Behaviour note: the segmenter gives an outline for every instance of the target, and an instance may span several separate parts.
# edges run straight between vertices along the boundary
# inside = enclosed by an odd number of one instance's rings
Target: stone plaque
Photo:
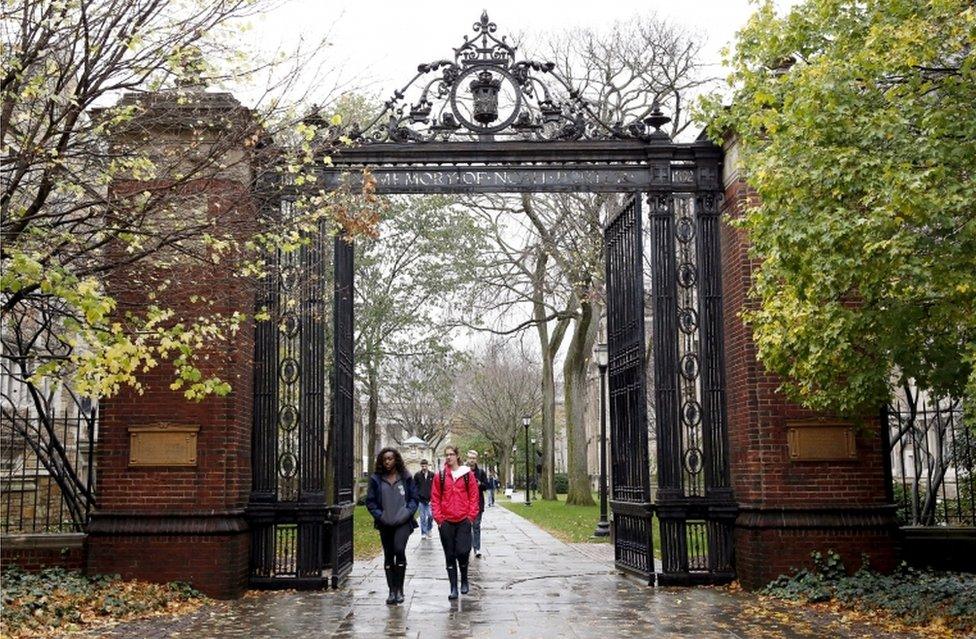
[[[789,454],[790,459],[796,461],[848,461],[857,459],[854,429],[852,425],[844,423],[806,422],[787,422],[787,434]]]
[[[157,425],[133,427],[128,428],[130,436],[130,466],[197,466],[197,440],[199,426],[171,424],[157,424]]]
[[[417,166],[391,168],[379,167],[372,169],[376,193],[455,193],[484,192],[515,193],[520,192],[628,192],[646,190],[651,184],[651,174],[647,167],[642,165],[604,166],[582,165],[533,165],[514,168],[505,166],[456,167]],[[358,188],[362,182],[362,174],[353,169],[344,174],[341,169],[328,169],[320,175],[318,184],[332,190],[346,183]]]

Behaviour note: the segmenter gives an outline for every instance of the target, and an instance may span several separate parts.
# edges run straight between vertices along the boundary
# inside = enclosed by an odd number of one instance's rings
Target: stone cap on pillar
[[[155,92],[126,92],[112,108],[93,109],[93,116],[97,119],[112,110],[128,107],[138,109],[133,118],[114,132],[125,135],[136,131],[159,130],[181,131],[192,130],[210,130],[230,127],[255,126],[250,109],[242,105],[230,92],[208,92],[201,85],[187,88],[181,87]]]

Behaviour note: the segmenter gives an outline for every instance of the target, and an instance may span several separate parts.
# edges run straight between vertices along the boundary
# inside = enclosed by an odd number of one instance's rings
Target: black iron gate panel
[[[653,252],[652,283],[653,290],[655,399],[657,434],[658,486],[655,503],[660,526],[662,569],[657,581],[663,585],[721,581],[732,578],[732,526],[736,511],[730,489],[726,441],[718,205],[718,164],[717,160],[668,167],[671,177],[668,189],[653,193],[650,198],[651,243]]]
[[[256,322],[252,454],[252,489],[246,513],[252,531],[250,573],[250,584],[261,587],[316,588],[329,584],[326,547],[328,514],[325,487],[325,458],[326,372],[330,366],[325,347],[332,326],[331,309],[326,303],[331,255],[326,249],[327,230],[324,224],[296,251],[275,251],[256,306],[268,316],[266,320]],[[296,214],[292,199],[268,197],[268,201],[278,202],[278,210],[264,212],[277,219],[285,219]]]
[[[340,234],[334,241],[334,312],[335,330],[333,347],[334,354],[330,451],[334,485],[330,513],[331,531],[329,549],[329,562],[332,568],[332,586],[337,587],[351,572],[353,561],[353,441],[354,431],[353,408],[354,357],[354,250],[352,242]]]
[[[615,553],[615,562],[618,567],[652,580],[654,575],[651,499],[650,495],[645,366],[643,264],[641,210],[641,194],[632,194],[621,210],[607,225],[604,231],[606,286],[607,290],[607,326],[609,361],[609,415],[611,427],[612,501]]]
[[[697,245],[699,278],[698,299],[701,317],[700,339],[702,363],[701,384],[705,485],[705,495],[708,502],[708,559],[707,570],[713,581],[734,579],[733,551],[733,527],[738,509],[733,500],[728,452],[728,439],[726,419],[724,341],[721,275],[720,224],[719,211],[722,194],[716,191],[699,191],[696,195],[696,218],[698,226]],[[717,165],[704,164],[698,167],[699,184],[708,187],[711,177],[717,185],[719,170]]]

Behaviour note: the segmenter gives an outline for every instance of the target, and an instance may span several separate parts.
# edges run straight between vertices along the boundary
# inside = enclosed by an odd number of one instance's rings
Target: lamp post
[[[525,506],[531,506],[531,500],[529,490],[529,430],[531,418],[528,414],[522,417],[522,423],[525,435]]]
[[[605,381],[608,364],[608,352],[606,343],[600,342],[594,350],[600,378],[600,519],[595,528],[594,536],[599,537],[608,536],[610,532],[610,525],[608,521],[607,496],[606,451],[606,386]]]
[[[531,441],[531,453],[532,451],[531,459],[535,460],[536,456],[537,447],[536,446],[536,441],[533,437],[530,441]],[[537,477],[538,472],[533,464],[532,479],[536,481],[533,481],[532,484],[534,490],[538,490],[537,485]]]

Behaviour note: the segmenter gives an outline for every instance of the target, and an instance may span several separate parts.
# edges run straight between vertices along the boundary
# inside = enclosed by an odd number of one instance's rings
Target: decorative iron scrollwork
[[[682,482],[683,493],[687,496],[701,497],[705,494],[702,420],[703,416],[701,385],[701,368],[702,364],[700,334],[701,319],[698,298],[699,281],[698,270],[699,259],[696,242],[698,231],[695,218],[694,199],[686,195],[676,195],[674,210],[675,261],[677,265],[677,289],[678,367],[678,391],[681,403],[679,415],[681,436],[680,441],[684,472]],[[695,171],[691,168],[673,169],[672,178],[675,183],[694,184]]]
[[[441,141],[456,139],[536,139],[559,140],[628,138],[645,139],[668,139],[660,127],[671,120],[655,105],[650,116],[639,122],[609,124],[602,122],[579,91],[557,72],[553,63],[516,59],[517,47],[509,43],[505,36],[496,36],[497,26],[484,11],[473,25],[474,36],[465,36],[462,45],[454,50],[454,60],[444,59],[418,65],[416,75],[387,101],[381,113],[366,126],[352,125],[348,137],[364,143],[395,143]]]

